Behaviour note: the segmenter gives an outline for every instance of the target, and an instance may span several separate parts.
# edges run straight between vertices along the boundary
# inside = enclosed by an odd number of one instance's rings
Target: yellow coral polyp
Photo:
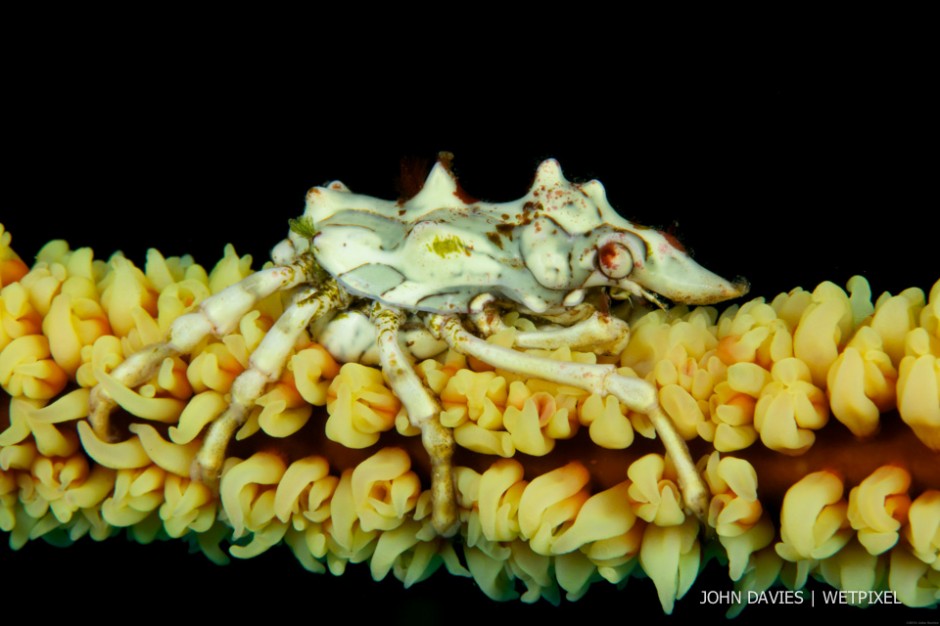
[[[52,302],[50,309],[43,322],[43,334],[49,338],[51,350],[56,361],[70,376],[74,376],[78,368],[83,362],[82,351],[85,346],[93,345],[98,338],[110,334],[111,328],[103,309],[97,301],[88,297],[76,297],[62,292]]]
[[[267,434],[273,437],[284,438],[296,433],[306,424],[312,413],[312,406],[306,402],[294,385],[292,376],[288,372],[278,384],[273,385],[270,391],[259,398],[256,405],[262,409],[257,416],[258,426]]]
[[[580,410],[580,416],[581,422],[588,426],[591,441],[602,447],[612,449],[626,449],[633,443],[635,434],[632,425],[618,400],[612,396],[603,397],[592,393],[583,403]]]
[[[228,405],[224,395],[215,391],[205,391],[192,397],[189,402],[180,414],[177,426],[171,426],[168,431],[171,439],[174,443],[182,445],[187,444],[195,440],[206,426],[225,411]]]
[[[506,379],[492,371],[474,372],[470,370],[459,370],[449,378],[445,386],[440,393],[440,399],[448,417],[445,425],[455,427],[467,420],[471,420],[483,428],[490,430],[499,430],[502,426],[502,412],[506,407],[508,396],[508,385]]]
[[[573,523],[567,525],[551,544],[552,554],[565,554],[598,542],[608,542],[626,535],[636,525],[636,517],[629,506],[629,482],[625,481],[613,487],[593,495],[586,500],[578,511]]]
[[[120,339],[112,335],[105,335],[100,337],[90,346],[83,346],[81,355],[82,363],[77,370],[75,376],[77,384],[85,388],[91,388],[99,383],[95,373],[99,371],[109,372],[119,365],[123,361],[124,357]]]
[[[158,512],[167,533],[170,537],[178,538],[190,532],[205,533],[211,529],[216,520],[216,508],[214,495],[205,484],[175,474],[166,474],[164,486],[164,501]]]
[[[665,360],[679,366],[688,356],[694,360],[700,360],[711,350],[717,347],[717,342],[710,329],[714,326],[713,309],[701,308],[691,313],[684,319],[668,318],[673,313],[657,312],[649,313],[631,326],[631,340],[621,356],[620,363],[624,366],[630,367],[643,374],[653,371]]]
[[[472,495],[471,502],[477,502],[480,524],[483,534],[489,541],[496,542],[512,541],[518,537],[519,529],[518,511],[522,495],[528,483],[523,480],[524,471],[522,465],[514,460],[496,461],[479,479],[479,492]]]
[[[632,482],[628,490],[633,510],[637,517],[660,526],[671,526],[682,524],[686,517],[681,502],[681,497],[674,473],[667,471],[667,466],[663,457],[657,454],[649,454],[631,464],[626,473]]]
[[[287,529],[287,524],[276,518],[274,507],[277,487],[286,470],[284,462],[275,454],[257,453],[245,461],[234,460],[223,473],[220,486],[220,496],[236,539],[251,533],[251,541],[246,545],[234,545],[231,550],[232,555],[238,558],[249,558],[267,550],[282,539]]]
[[[727,369],[727,380],[718,383],[715,387],[709,405],[711,421],[704,424],[701,433],[702,437],[713,442],[715,449],[720,452],[728,452],[749,447],[759,436],[753,425],[755,407],[763,387],[771,380],[769,372],[757,365],[749,363],[736,363]]]
[[[327,408],[329,415],[326,425],[326,434],[332,440],[352,448],[365,448],[377,442],[380,434],[393,428],[395,424],[395,418],[401,408],[401,403],[386,386],[379,370],[353,363],[346,363],[329,386]]]
[[[160,507],[164,500],[164,481],[167,473],[155,465],[132,469],[121,469],[117,471],[112,495],[102,502],[101,509],[103,518],[112,526],[121,527],[132,526],[141,522]]]
[[[378,530],[389,530],[397,527],[415,507],[421,491],[420,481],[415,473],[410,470],[411,462],[409,456],[403,450],[396,448],[384,448],[358,465],[351,476],[352,497],[361,528],[365,531]]]
[[[153,319],[157,314],[157,297],[143,273],[123,256],[115,255],[110,261],[111,271],[101,285],[101,303],[108,312],[109,321],[116,334],[126,336],[137,328],[139,320],[136,316],[138,310],[143,310]]]
[[[819,569],[821,576],[830,584],[837,588],[855,591],[878,591],[884,574],[885,564],[878,557],[870,553],[859,544],[855,542],[851,542],[830,558],[822,562]],[[847,603],[864,607],[869,603],[862,600],[860,594],[850,594],[847,599]]]
[[[547,454],[554,448],[555,440],[545,431],[549,423],[554,419],[567,420],[567,409],[558,410],[553,396],[545,392],[538,392],[525,400],[521,410],[513,406],[507,406],[502,418],[506,429],[510,434],[513,446],[521,452],[535,456],[543,456]]]
[[[358,563],[364,561],[370,557],[374,548],[374,541],[378,535],[377,531],[362,528],[357,515],[357,504],[352,492],[352,478],[353,470],[346,470],[342,474],[330,502],[330,519],[327,525],[328,534],[327,539],[328,550],[327,555],[327,564],[331,572],[335,574],[343,573],[348,562]]]
[[[109,374],[104,372],[96,372],[96,378],[99,383],[119,405],[130,413],[140,418],[163,423],[177,423],[186,405],[185,401],[172,397],[156,396],[156,387],[149,385],[141,387],[139,392],[126,387]]]
[[[663,408],[673,420],[681,436],[686,439],[692,439],[701,432],[705,430],[705,415],[706,409],[689,392],[679,385],[672,384],[666,386],[660,390],[660,402]]]
[[[664,611],[671,613],[675,600],[681,599],[694,583],[699,568],[700,552],[697,536],[698,527],[694,520],[689,519],[679,525],[662,526],[650,523],[646,528],[639,557],[644,570],[654,582]]]
[[[589,493],[585,488],[590,478],[589,472],[579,463],[573,462],[533,479],[526,487],[520,499],[518,512],[520,533],[523,538],[527,539],[532,550],[538,554],[548,555],[552,553],[557,531],[561,527],[574,521],[580,509],[589,497]]]
[[[713,496],[710,504],[708,516],[709,525],[714,528],[720,537],[735,537],[743,534],[749,530],[760,520],[763,510],[758,498],[757,473],[748,461],[731,457],[723,458],[716,452],[708,457],[705,473],[705,477]]]
[[[22,396],[35,399],[51,399],[63,390],[68,380],[68,375],[51,357],[48,339],[42,335],[26,335],[13,340],[0,352],[0,385],[10,396]]]
[[[793,339],[789,328],[784,320],[778,318],[775,308],[764,303],[762,299],[756,299],[743,305],[737,310],[731,309],[719,319],[717,335],[720,339],[717,351],[718,357],[726,364],[751,363],[770,369],[776,362],[793,356]]]
[[[822,428],[829,419],[828,403],[823,391],[811,382],[809,366],[794,357],[777,362],[771,371],[773,381],[764,388],[755,408],[754,425],[764,444],[771,449],[788,454],[797,455],[806,451],[816,441],[813,431]]]
[[[286,522],[293,519],[295,527],[307,525],[296,520],[297,515],[311,522],[322,522],[329,518],[329,503],[338,483],[338,478],[329,474],[329,464],[323,457],[311,456],[294,462],[287,469],[279,484],[275,500],[275,513],[281,521]]]
[[[198,393],[209,389],[224,393],[229,391],[235,378],[244,371],[246,363],[237,358],[230,349],[228,343],[215,342],[210,344],[192,359],[186,372],[188,381]]]
[[[809,474],[790,488],[784,498],[781,514],[781,542],[776,545],[776,552],[787,561],[816,560],[831,556],[845,545],[851,537],[847,515],[848,504],[842,499],[844,486],[841,479],[830,472],[822,471]]]
[[[101,440],[87,422],[81,421],[77,426],[79,435],[84,449],[89,456],[102,466],[114,469],[135,469],[147,467],[152,463],[149,456],[137,437],[133,437],[122,442],[113,443]]]
[[[340,367],[330,354],[321,346],[315,344],[300,351],[291,357],[290,368],[294,375],[294,380],[297,390],[306,402],[315,406],[322,406],[326,404],[331,381],[338,375]]]
[[[882,343],[877,333],[869,327],[862,327],[829,369],[827,382],[833,415],[857,436],[864,437],[872,434],[878,429],[880,414],[894,407],[896,395],[895,388],[897,373],[888,354],[882,350]]]
[[[382,533],[377,542],[370,564],[370,569],[374,580],[382,580],[394,569],[396,577],[404,582],[406,588],[426,578],[437,566],[432,562],[436,552],[434,547],[419,540],[417,535],[421,525],[415,522],[407,522],[392,530]]]
[[[868,552],[874,555],[882,554],[895,545],[897,541],[902,522],[906,520],[911,501],[908,492],[911,480],[910,473],[901,467],[883,466],[869,476],[850,492],[848,513],[847,514],[853,528],[858,531],[858,539]]]
[[[940,573],[913,555],[905,548],[892,550],[889,564],[888,583],[889,588],[895,591],[897,597],[900,602],[910,607],[934,607],[940,599]]]
[[[908,517],[909,523],[905,530],[905,535],[912,548],[915,556],[935,569],[940,568],[940,513],[940,491],[934,490],[928,490],[923,493],[912,502],[908,511]]]
[[[74,514],[81,509],[90,509],[100,504],[114,487],[115,476],[114,472],[100,466],[90,468],[84,456],[73,456],[65,458],[38,457],[32,466],[31,471],[37,494],[47,501],[52,512],[58,521],[64,524],[70,522]]]
[[[812,376],[811,382],[817,386],[825,386],[827,370],[837,358],[840,350],[851,333],[853,318],[852,303],[844,291],[836,285],[828,281],[819,285],[813,293],[811,302],[803,312],[794,334],[794,356],[807,367]]]
[[[87,390],[76,390],[47,405],[40,401],[23,398],[11,398],[9,410],[10,426],[0,434],[0,448],[21,443],[31,438],[36,445],[38,452],[46,456],[71,456],[77,449],[78,439],[73,431],[59,429],[58,424],[83,417],[87,410]]]
[[[507,432],[487,430],[472,422],[468,422],[459,425],[454,430],[454,437],[457,444],[466,449],[483,454],[499,456],[506,458],[513,456],[515,449],[511,435]]]
[[[224,248],[223,257],[215,266],[208,277],[208,283],[212,293],[217,293],[245,278],[252,273],[251,265],[253,258],[249,255],[239,256],[232,244],[227,244]]]
[[[921,311],[925,309],[925,297],[923,291],[917,288],[911,288],[905,290],[897,296],[884,295],[878,299],[871,321],[871,327],[881,339],[884,352],[888,354],[893,364],[897,366],[905,355],[906,335],[917,326],[917,320]]]
[[[0,224],[0,289],[4,286],[15,282],[21,279],[29,271],[28,267],[12,249],[10,246],[12,238],[11,234],[3,228],[2,224]]]
[[[140,446],[152,462],[163,469],[178,476],[185,477],[189,475],[192,465],[200,446],[198,442],[192,442],[182,445],[165,440],[155,428],[148,424],[131,424],[128,428],[130,432],[137,436]]]
[[[923,443],[934,450],[940,450],[940,358],[931,352],[927,352],[930,341],[922,329],[916,329],[909,334],[910,355],[901,360],[898,383],[898,410],[902,418],[912,429]]]
[[[31,305],[29,293],[21,283],[12,283],[0,289],[0,350],[4,349],[12,340],[29,335],[35,335],[41,331],[42,319],[40,313]]]
[[[44,317],[48,312],[52,301],[59,292],[62,284],[68,277],[68,269],[61,261],[67,262],[71,254],[66,243],[62,241],[53,241],[45,245],[37,255],[37,265],[18,282],[28,291],[31,306]]]

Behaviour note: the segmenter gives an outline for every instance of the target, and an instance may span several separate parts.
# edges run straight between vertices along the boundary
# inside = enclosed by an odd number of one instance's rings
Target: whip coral
[[[215,561],[252,558],[286,544],[304,569],[341,575],[351,565],[367,562],[371,576],[416,585],[441,569],[474,580],[484,594],[498,600],[577,600],[602,582],[620,584],[645,574],[667,612],[691,589],[707,561],[717,559],[737,592],[762,593],[779,581],[796,593],[813,577],[846,591],[885,592],[910,606],[934,606],[940,597],[940,457],[940,281],[926,294],[916,288],[872,300],[865,280],[852,279],[845,290],[833,283],[729,307],[633,313],[631,339],[615,364],[658,385],[662,405],[692,449],[712,497],[705,521],[685,512],[672,461],[650,442],[655,433],[645,416],[628,411],[616,399],[514,374],[447,352],[417,364],[417,371],[442,404],[441,424],[455,430],[459,540],[440,538],[432,526],[428,471],[418,436],[379,369],[358,363],[341,364],[308,336],[298,343],[281,378],[268,388],[237,435],[217,488],[189,478],[204,428],[225,409],[225,395],[284,305],[272,296],[245,315],[235,333],[203,342],[190,358],[169,357],[149,381],[134,390],[121,387],[108,373],[128,354],[163,337],[173,320],[252,271],[230,246],[214,270],[207,271],[190,259],[150,254],[144,271],[120,255],[105,263],[57,241],[45,247],[31,269],[11,251],[9,233],[0,232],[0,508],[0,525],[16,548],[38,537],[65,544],[86,536],[102,541],[124,527],[141,543],[160,538],[183,538]],[[120,441],[102,441],[86,423],[89,388],[105,384],[122,409]],[[595,355],[562,348],[547,355],[560,361],[595,362]]]

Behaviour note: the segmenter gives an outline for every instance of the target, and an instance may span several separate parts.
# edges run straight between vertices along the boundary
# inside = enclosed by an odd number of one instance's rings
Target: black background
[[[516,58],[456,59],[438,43],[418,44],[404,56],[375,51],[366,63],[335,64],[314,37],[299,66],[226,48],[177,57],[174,42],[155,37],[143,50],[85,42],[46,61],[35,59],[36,46],[9,57],[3,144],[4,170],[0,220],[13,235],[13,246],[28,263],[44,241],[64,237],[75,247],[91,245],[100,259],[119,249],[140,264],[148,246],[168,255],[191,253],[207,268],[220,258],[225,242],[254,255],[256,268],[287,231],[287,219],[300,214],[307,188],[338,178],[355,191],[394,198],[402,157],[432,158],[440,150],[452,151],[462,185],[471,195],[491,200],[515,199],[524,193],[540,160],[557,157],[570,180],[601,179],[613,205],[632,221],[673,230],[702,264],[727,277],[745,276],[755,296],[771,296],[799,285],[810,289],[823,279],[842,284],[856,272],[869,276],[875,292],[930,286],[937,279],[936,98],[918,51],[840,50],[804,61],[793,60],[802,45],[792,41],[757,59],[749,48],[718,58],[691,49],[675,61],[608,50],[591,59],[538,48]],[[649,580],[632,580],[623,592],[599,583],[578,604],[492,604],[471,582],[441,574],[407,591],[394,579],[375,584],[363,567],[352,566],[342,579],[305,573],[285,548],[220,568],[176,542],[141,547],[117,537],[100,545],[87,540],[63,550],[36,541],[18,552],[0,551],[0,596],[38,611],[92,614],[113,619],[197,616],[218,620],[264,613],[268,619],[323,619],[325,607],[343,606],[342,618],[375,618],[387,623],[435,623],[459,617],[470,620],[610,619],[620,623],[641,614],[644,624],[718,618],[724,610],[699,606],[700,591],[731,588],[714,563],[666,620]],[[831,618],[901,623],[937,614],[900,608],[864,611],[786,606],[748,609],[738,622],[765,620],[770,613],[807,623]]]

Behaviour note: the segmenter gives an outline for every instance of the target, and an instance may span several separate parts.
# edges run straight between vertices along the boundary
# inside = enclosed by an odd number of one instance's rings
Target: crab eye
[[[612,279],[621,279],[629,275],[633,268],[633,258],[628,248],[620,243],[611,241],[598,248],[598,266],[601,272],[606,276]]]

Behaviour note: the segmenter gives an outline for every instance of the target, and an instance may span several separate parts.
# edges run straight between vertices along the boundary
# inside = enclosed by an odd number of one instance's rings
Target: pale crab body
[[[192,353],[208,334],[228,335],[256,302],[277,291],[293,290],[293,300],[249,359],[249,367],[233,382],[229,408],[209,426],[193,469],[194,476],[213,481],[221,469],[229,439],[245,420],[268,384],[279,379],[291,352],[307,331],[342,361],[377,361],[421,436],[431,461],[432,522],[441,535],[454,533],[458,523],[451,464],[454,445],[453,434],[439,422],[440,404],[414,371],[409,354],[423,358],[448,347],[501,369],[617,397],[627,408],[647,414],[675,465],[686,506],[701,517],[707,505],[707,492],[682,438],[659,405],[657,388],[648,382],[621,374],[610,364],[562,363],[486,342],[483,338],[505,328],[500,314],[508,308],[547,320],[548,324],[513,335],[513,348],[556,348],[563,345],[613,354],[622,350],[629,335],[626,323],[608,314],[607,297],[641,296],[658,303],[657,294],[679,302],[710,303],[744,294],[746,283],[731,283],[696,264],[668,235],[623,220],[612,208],[599,181],[573,185],[563,177],[557,161],[543,162],[527,195],[513,202],[495,204],[473,201],[461,191],[444,160],[435,165],[420,193],[405,201],[390,201],[354,194],[339,181],[309,191],[304,216],[292,222],[290,236],[272,251],[276,267],[260,271],[202,302],[199,309],[175,320],[168,340],[131,355],[111,373],[111,383],[134,387],[147,381],[166,358]],[[99,436],[112,437],[108,417],[115,404],[106,384],[92,391],[89,418]]]
[[[318,263],[349,293],[395,307],[444,314],[469,312],[472,299],[486,293],[537,314],[554,313],[581,303],[588,287],[613,287],[643,295],[644,277],[653,291],[677,301],[725,299],[738,289],[693,263],[662,233],[634,225],[617,214],[608,202],[602,185],[597,180],[577,186],[566,181],[556,160],[542,163],[529,193],[516,201],[493,204],[466,200],[446,166],[438,161],[419,194],[405,202],[382,201],[352,193],[341,183],[315,188],[308,194],[306,214],[316,232],[310,246]],[[307,249],[308,242],[302,236],[291,238],[295,251],[280,260],[288,262]],[[647,269],[647,263],[682,267]]]

